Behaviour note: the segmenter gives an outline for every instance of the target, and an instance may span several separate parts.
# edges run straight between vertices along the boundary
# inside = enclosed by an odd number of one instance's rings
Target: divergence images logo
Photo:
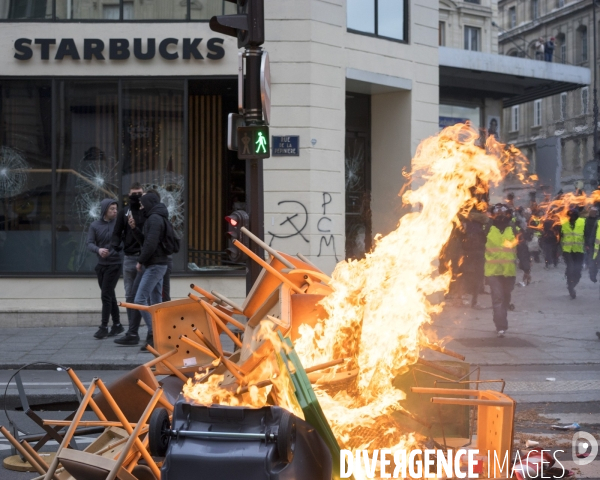
[[[586,465],[591,463],[596,457],[598,453],[598,442],[590,433],[584,432],[578,432],[573,436],[572,443],[572,458],[576,465]]]

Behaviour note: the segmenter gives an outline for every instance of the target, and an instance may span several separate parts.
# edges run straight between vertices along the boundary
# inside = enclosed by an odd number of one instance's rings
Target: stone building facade
[[[492,0],[439,0],[439,44],[443,47],[472,50],[487,53],[498,53],[498,29],[491,24],[497,16],[497,2]]]
[[[595,186],[595,164],[593,160],[593,83],[594,75],[592,70],[592,84],[578,89],[560,93],[530,102],[505,108],[503,115],[503,139],[521,149],[530,160],[533,169],[547,173],[546,180],[541,182],[542,190],[551,194],[559,190],[570,191],[584,184],[587,190]],[[499,43],[499,54],[536,59],[535,43],[541,37],[545,40],[555,37],[555,47],[551,63],[539,58],[539,70],[556,68],[556,63],[593,68],[594,45],[592,15],[592,2],[584,0],[498,0],[498,22],[500,26]]]
[[[131,182],[160,183],[181,221],[182,249],[174,259],[171,298],[186,297],[191,282],[239,301],[245,296],[245,265],[229,265],[223,255],[227,246],[225,215],[245,205],[245,164],[226,148],[226,115],[237,110],[238,47],[235,39],[211,32],[207,21],[212,15],[231,12],[231,4],[222,0],[38,0],[0,0],[0,146],[15,154],[18,168],[10,167],[14,177],[0,193],[0,324],[10,326],[97,324],[101,301],[93,271],[95,259],[85,251],[85,234],[95,202],[104,196],[125,200]],[[398,194],[406,180],[403,176],[420,141],[438,131],[438,0],[399,0],[392,2],[329,0],[265,0],[266,49],[269,53],[271,69],[271,135],[284,138],[298,137],[297,156],[274,156],[264,161],[264,239],[275,248],[292,254],[301,253],[329,274],[340,260],[363,256],[376,233],[387,234],[396,227],[403,208]],[[117,296],[123,298],[123,286],[117,286]]]

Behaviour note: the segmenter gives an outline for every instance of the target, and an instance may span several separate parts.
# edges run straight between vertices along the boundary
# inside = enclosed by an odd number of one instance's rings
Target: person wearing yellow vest
[[[492,224],[487,234],[485,248],[485,260],[484,273],[491,290],[493,313],[493,319],[498,337],[503,337],[508,327],[507,313],[511,302],[511,294],[515,285],[516,277],[517,259],[519,259],[519,268],[528,274],[530,267],[529,253],[527,249],[527,245],[523,236],[515,226],[511,225],[512,211],[508,205],[502,204],[496,204],[492,210]]]
[[[567,213],[569,220],[565,222],[561,225],[561,244],[566,267],[567,286],[571,299],[576,299],[576,293],[575,288],[580,280],[584,261],[585,243],[585,238],[584,234],[585,228],[585,220],[579,217],[579,211],[575,208],[571,208]]]
[[[600,220],[597,224],[595,237],[593,253],[593,262],[597,264],[599,259],[598,260],[598,256],[600,251]],[[600,331],[597,331],[596,334],[598,338],[599,340],[600,338]]]

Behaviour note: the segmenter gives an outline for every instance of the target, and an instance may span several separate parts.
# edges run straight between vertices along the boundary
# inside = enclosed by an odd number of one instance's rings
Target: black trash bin
[[[173,413],[173,424],[170,429],[162,414],[155,412],[157,416],[153,433],[151,421],[151,446],[161,442],[166,449],[165,459],[162,469],[162,480],[237,480],[332,480],[332,461],[329,449],[315,429],[309,424],[281,408],[276,406],[259,408],[220,406],[196,406],[178,400]]]

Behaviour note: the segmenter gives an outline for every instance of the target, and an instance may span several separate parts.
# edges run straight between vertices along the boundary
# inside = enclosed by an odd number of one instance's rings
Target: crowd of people
[[[576,288],[586,266],[592,282],[597,282],[600,240],[599,203],[577,201],[577,197],[560,195],[552,202],[540,207],[533,202],[528,208],[514,206],[514,194],[510,193],[504,202],[488,207],[486,202],[480,200],[468,213],[459,216],[460,222],[456,225],[440,256],[440,273],[451,272],[452,278],[447,298],[466,296],[472,309],[483,309],[478,302],[479,296],[489,285],[492,302],[493,320],[498,337],[503,337],[508,327],[508,311],[513,309],[511,295],[517,280],[517,268],[522,271],[522,287],[531,282],[531,263],[544,261],[546,269],[558,267],[561,254],[566,267],[565,274],[568,292],[571,299],[577,299]],[[102,200],[100,218],[91,224],[88,234],[88,249],[99,257],[96,269],[102,304],[101,324],[94,336],[99,339],[125,334],[115,339],[115,343],[122,345],[136,345],[140,342],[139,331],[142,317],[147,327],[147,337],[142,349],[153,345],[151,313],[143,310],[127,309],[128,325],[127,332],[121,322],[115,289],[122,270],[126,302],[149,306],[170,300],[170,274],[172,267],[172,254],[178,252],[178,244],[168,217],[168,211],[156,190],[144,190],[140,184],[134,183],[130,188],[128,205],[120,210],[115,199]],[[112,327],[107,328],[112,318]]]
[[[120,314],[115,289],[122,270],[126,302],[149,306],[170,300],[170,275],[172,268],[172,254],[177,252],[178,244],[168,217],[167,207],[160,201],[160,194],[154,189],[144,190],[139,183],[133,183],[130,188],[128,205],[120,210],[116,201],[112,199],[106,199],[101,202],[101,214],[99,219],[92,223],[88,232],[87,244],[89,250],[98,256],[96,271],[101,292],[102,311],[101,324],[94,337],[100,339],[118,336],[126,330],[120,321]],[[121,345],[138,345],[140,341],[139,330],[142,317],[147,327],[147,335],[142,350],[146,350],[147,346],[154,346],[150,312],[127,308],[128,328],[124,335],[117,338],[113,341]],[[112,318],[112,325],[109,331],[108,324]]]
[[[555,38],[551,37],[547,40],[544,39],[544,37],[539,37],[535,42],[534,46],[535,52],[535,58],[538,60],[542,60],[548,62],[553,62],[553,55],[555,48]]]
[[[460,223],[456,225],[440,257],[440,273],[451,271],[452,279],[447,298],[463,297],[463,303],[474,309],[484,308],[478,303],[479,294],[486,293],[485,286],[489,286],[492,300],[493,319],[498,337],[503,337],[508,327],[508,311],[514,309],[510,299],[517,280],[517,268],[522,271],[521,285],[525,286],[531,282],[531,263],[544,261],[546,269],[558,268],[561,255],[564,261],[567,290],[571,299],[575,300],[577,296],[576,288],[581,278],[584,267],[588,269],[591,281],[597,282],[600,240],[599,204],[581,200],[585,197],[558,194],[555,200],[540,206],[532,202],[529,207],[514,207],[514,194],[510,193],[504,202],[488,208],[486,202],[481,202],[466,214],[459,217]]]

